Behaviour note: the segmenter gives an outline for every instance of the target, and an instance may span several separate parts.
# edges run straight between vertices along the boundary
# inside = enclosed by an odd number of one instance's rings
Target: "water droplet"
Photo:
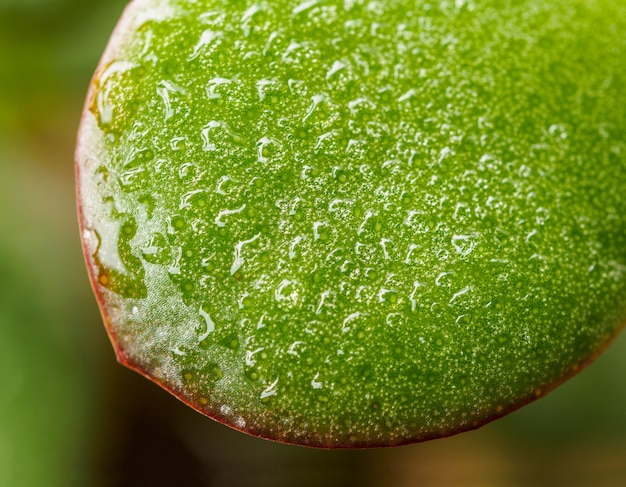
[[[255,235],[255,236],[248,240],[243,241],[239,241],[235,246],[233,263],[230,270],[231,275],[234,275],[241,267],[245,263],[242,254],[242,250],[244,246],[251,243],[255,241],[259,238],[261,234],[259,233]]]
[[[272,396],[276,395],[278,389],[279,377],[277,377],[273,382],[268,385],[267,386],[262,392],[259,399],[264,400],[269,398]]]
[[[454,235],[451,240],[453,246],[456,252],[461,256],[465,257],[471,254],[474,250],[477,244],[476,239],[478,235]]]
[[[223,219],[230,215],[237,214],[242,212],[246,209],[246,204],[244,204],[240,207],[233,210],[227,209],[220,211],[215,219],[215,223],[218,227],[222,227],[227,226]],[[247,241],[243,243],[248,243],[259,237],[256,237],[253,240]]]
[[[173,101],[176,96],[182,95],[186,95],[186,90],[172,82],[167,80],[161,80],[158,84],[156,90],[164,105],[164,122],[166,122],[176,114],[176,110]]]
[[[165,236],[159,233],[156,233],[147,245],[141,249],[143,258],[147,262],[154,264],[166,265],[170,263],[172,256],[171,249]]]
[[[325,101],[325,96],[320,94],[314,95],[311,99],[311,104],[305,115],[302,120],[303,123],[307,121],[316,111],[319,111],[319,107],[321,103]]]
[[[114,98],[112,95],[117,79],[138,65],[136,64],[124,61],[112,61],[102,69],[95,79],[95,94],[90,106],[92,113],[98,117],[98,121],[100,126],[103,131],[107,132],[113,124],[115,115],[115,107]]]
[[[278,302],[282,302],[294,304],[298,301],[299,293],[298,287],[296,282],[287,279],[283,279],[277,287],[274,292],[274,299]]]
[[[378,301],[381,303],[385,302],[391,304],[395,304],[398,302],[399,296],[397,291],[389,289],[381,288],[378,294]]]
[[[202,54],[206,57],[207,51],[219,44],[219,41],[222,37],[222,33],[214,31],[210,29],[206,29],[208,30],[203,31],[199,40],[194,47],[191,55],[188,59],[188,61],[192,61]]]
[[[198,342],[202,342],[207,339],[209,335],[215,331],[215,324],[212,319],[208,312],[207,312],[202,305],[199,309],[199,313],[201,317],[204,326],[204,330],[200,337],[198,338]]]
[[[180,232],[186,229],[187,223],[185,219],[181,216],[178,215],[173,217],[168,220],[168,233],[173,234]]]
[[[279,142],[275,139],[269,137],[265,136],[258,140],[256,145],[257,149],[258,156],[257,160],[262,163],[266,163],[277,154],[281,146]]]

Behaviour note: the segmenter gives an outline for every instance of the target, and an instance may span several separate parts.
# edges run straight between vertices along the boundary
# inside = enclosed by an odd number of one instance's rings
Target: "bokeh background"
[[[143,378],[117,365],[99,316],[83,263],[75,214],[73,156],[76,132],[87,85],[108,37],[124,7],[126,0],[0,0],[0,486],[14,487],[227,486],[473,486],[626,486],[626,335],[622,337],[592,366],[545,398],[479,430],[441,440],[393,449],[360,451],[321,451],[277,444],[243,435],[198,415]]]

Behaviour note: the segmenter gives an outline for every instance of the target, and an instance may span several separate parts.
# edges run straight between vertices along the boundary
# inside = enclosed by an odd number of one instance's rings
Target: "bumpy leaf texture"
[[[275,440],[322,447],[360,447],[394,445],[444,436],[476,427],[542,395],[589,362],[617,332],[626,315],[626,4],[619,0],[458,0],[454,1],[362,0],[136,0],[130,4],[108,47],[89,92],[77,150],[79,201],[85,255],[106,324],[120,361],[152,379],[197,410],[235,428]]]

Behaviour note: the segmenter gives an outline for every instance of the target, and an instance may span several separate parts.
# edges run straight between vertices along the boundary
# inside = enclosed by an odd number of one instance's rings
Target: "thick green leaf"
[[[392,445],[442,436],[476,427],[542,395],[588,363],[615,334],[626,317],[626,103],[626,37],[626,6],[619,0],[526,1],[305,1],[137,0],[130,5],[103,59],[89,94],[77,152],[78,179],[84,246],[96,293],[120,362],[143,373],[198,410],[236,428],[275,440],[327,447]]]

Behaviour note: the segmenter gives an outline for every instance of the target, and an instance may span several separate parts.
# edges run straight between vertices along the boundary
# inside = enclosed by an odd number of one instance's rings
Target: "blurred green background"
[[[84,0],[0,0],[0,269],[0,486],[23,487],[90,486],[239,486],[393,486],[624,486],[626,479],[626,336],[622,336],[593,366],[545,398],[479,430],[443,440],[385,450],[332,452],[275,444],[238,433],[198,415],[143,378],[117,365],[92,297],[80,249],[74,202],[73,148],[83,101],[92,72],[126,1],[88,2]]]

